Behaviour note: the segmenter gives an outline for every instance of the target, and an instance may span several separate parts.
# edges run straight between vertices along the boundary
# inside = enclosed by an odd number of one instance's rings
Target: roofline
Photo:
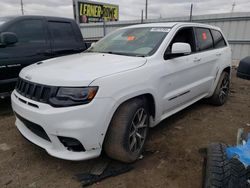
[[[4,18],[5,17],[9,17],[14,19],[18,19],[21,18],[19,19],[26,18],[39,18],[54,19],[61,19],[73,21],[75,20],[71,18],[61,17],[50,16],[38,15],[14,15],[12,16],[0,16]]]
[[[155,22],[153,23],[137,24],[128,26],[126,27],[121,28],[121,29],[128,28],[134,28],[141,27],[139,28],[148,27],[159,27],[159,26],[161,24],[163,25],[161,26],[160,27],[164,27],[165,24],[167,26],[165,27],[170,27],[170,28],[183,26],[187,26],[202,27],[213,29],[220,30],[222,30],[218,27],[206,24],[193,22]],[[171,23],[173,25],[167,25]]]

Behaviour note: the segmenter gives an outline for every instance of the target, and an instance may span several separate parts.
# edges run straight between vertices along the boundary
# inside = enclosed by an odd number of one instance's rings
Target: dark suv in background
[[[80,29],[74,20],[65,18],[48,17],[40,16],[21,16],[17,17],[0,17],[0,99],[10,95],[10,92],[14,89],[20,70],[24,67],[42,60],[60,56],[82,52],[88,48],[88,46],[84,41]]]

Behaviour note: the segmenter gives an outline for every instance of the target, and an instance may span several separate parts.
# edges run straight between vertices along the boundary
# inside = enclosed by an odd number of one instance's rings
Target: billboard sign
[[[118,21],[119,19],[119,7],[118,5],[102,3],[97,2],[89,1],[76,0],[75,3],[74,7],[75,7],[76,14],[75,14],[77,18],[79,23],[93,23],[107,21],[105,22],[114,21]]]

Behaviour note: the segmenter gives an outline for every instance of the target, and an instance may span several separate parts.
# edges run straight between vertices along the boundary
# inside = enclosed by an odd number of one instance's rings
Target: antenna
[[[21,10],[23,16],[24,14],[24,7],[23,0],[21,0]]]
[[[234,1],[232,5],[232,9],[231,12],[235,12],[234,11],[236,5],[236,2]]]

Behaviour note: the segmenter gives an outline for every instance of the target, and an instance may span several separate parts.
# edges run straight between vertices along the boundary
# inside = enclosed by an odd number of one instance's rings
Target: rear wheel
[[[222,73],[219,80],[216,88],[213,95],[208,99],[211,104],[216,106],[220,106],[224,104],[227,100],[229,94],[230,84],[230,80],[229,73],[225,72],[222,72]]]
[[[112,120],[105,139],[104,145],[104,149],[107,155],[112,158],[118,160],[129,163],[134,162],[140,155],[144,146],[146,138],[148,133],[149,123],[149,114],[147,105],[145,100],[141,98],[137,98],[128,101],[121,105],[116,112]]]

